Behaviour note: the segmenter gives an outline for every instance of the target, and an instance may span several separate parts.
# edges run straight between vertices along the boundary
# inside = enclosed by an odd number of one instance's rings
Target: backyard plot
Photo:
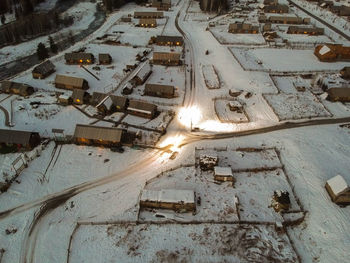
[[[219,89],[220,87],[220,82],[216,71],[213,65],[204,65],[202,68],[203,75],[205,82],[206,85],[208,89]]]
[[[292,93],[296,93],[300,92],[296,89],[304,89],[299,91],[307,91],[308,89],[312,90],[311,80],[309,79],[304,79],[300,77],[296,76],[271,76],[278,90],[282,93],[286,93],[288,94]]]
[[[333,116],[324,106],[318,99],[316,96],[309,92],[301,92],[303,93],[291,94],[282,93],[276,94],[265,94],[263,95],[278,117],[280,121],[283,120],[295,120],[316,117],[328,117]]]
[[[210,28],[210,31],[220,44],[229,45],[239,44],[246,45],[262,45],[266,44],[265,40],[261,34],[236,34],[228,33],[228,24],[224,24],[226,25],[219,25],[212,28]]]
[[[117,259],[123,262],[219,262],[298,262],[297,256],[286,234],[278,235],[270,225],[258,225],[199,224],[194,225],[188,224],[131,224],[105,225],[92,226],[81,225],[74,234],[72,242],[70,260],[72,262],[112,262]],[[84,251],[89,253],[80,253]]]
[[[215,107],[215,111],[218,117],[221,122],[238,123],[242,123],[249,122],[249,118],[244,109],[244,106],[237,100],[233,100],[217,99],[214,101]]]
[[[345,66],[349,64],[345,62],[325,63],[319,61],[313,53],[313,50],[274,49],[270,48],[258,48],[254,49],[230,48],[231,51],[234,56],[240,63],[245,70],[267,71],[268,72],[272,71],[277,72],[299,72],[303,73],[306,71],[334,71],[342,69]]]

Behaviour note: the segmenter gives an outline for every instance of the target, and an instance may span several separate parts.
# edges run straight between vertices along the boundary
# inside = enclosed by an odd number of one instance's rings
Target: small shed
[[[103,146],[120,146],[123,142],[123,140],[126,135],[126,130],[122,129],[107,127],[94,126],[90,125],[77,124],[75,130],[73,138],[76,144],[94,145]]]
[[[66,89],[70,90],[77,89],[82,89],[86,90],[89,88],[88,83],[85,79],[81,78],[63,75],[58,75],[57,73],[55,80],[55,87],[61,89]]]
[[[21,83],[14,82],[5,80],[5,81],[0,82],[0,91],[3,93],[20,95],[21,96],[28,96],[34,93],[34,88],[29,85]]]
[[[72,53],[66,53],[65,56],[66,64],[93,64],[94,62],[94,55],[90,53],[78,52],[74,52]]]
[[[182,46],[183,44],[183,37],[179,36],[167,36],[163,35],[161,36],[157,36],[155,40],[156,45],[165,46]]]
[[[177,212],[195,212],[196,210],[195,192],[192,190],[168,189],[157,190],[153,190],[143,189],[140,200],[140,208],[154,208],[169,209],[173,210]]]
[[[235,100],[231,101],[229,101],[228,106],[231,112],[232,111],[240,113],[243,113],[244,111],[244,109],[242,105],[239,101]]]
[[[222,182],[229,181],[234,182],[234,179],[231,167],[225,167],[215,166],[214,169],[214,179],[218,181],[224,181]]]
[[[103,64],[106,65],[111,64],[112,60],[112,58],[110,54],[106,53],[100,53],[99,56],[99,64]]]
[[[143,27],[149,28],[153,28],[157,27],[157,23],[156,19],[152,18],[143,18],[139,19],[139,21],[138,26]]]
[[[136,83],[136,85],[141,85],[145,83],[145,82],[151,74],[152,72],[152,67],[151,65],[148,61],[144,63],[140,68],[132,79],[132,82]]]
[[[54,72],[55,72],[55,67],[53,63],[49,60],[46,60],[46,61],[42,63],[35,67],[34,68],[32,71],[32,75],[34,79],[43,79],[50,75]]]
[[[337,175],[327,181],[325,187],[333,202],[340,205],[346,205],[350,204],[350,187],[341,175]]]
[[[329,100],[334,102],[338,101],[343,102],[350,102],[350,87],[337,87],[335,88],[329,88],[327,91]]]
[[[39,145],[41,140],[38,132],[34,132],[24,131],[14,130],[0,129],[0,148],[7,147],[11,147],[15,146],[19,150],[23,148],[26,150],[28,150],[32,149],[38,145]]]
[[[129,105],[127,109],[127,111],[131,114],[138,116],[153,119],[151,118],[155,117],[157,110],[157,105],[142,101],[138,100],[130,100]]]
[[[151,84],[148,84],[148,82],[145,86],[144,95],[159,97],[166,98],[173,98],[175,94],[175,87],[170,85]]]
[[[88,103],[90,99],[90,97],[89,93],[84,90],[80,89],[74,89],[71,97],[72,99],[73,104],[83,105]]]
[[[62,105],[69,105],[73,103],[72,97],[68,95],[64,94],[62,94],[58,96],[58,103]]]
[[[181,54],[180,53],[170,52],[154,52],[153,55],[153,61],[152,59],[153,64],[168,65],[180,65],[182,64],[180,58],[181,58]]]
[[[201,169],[201,170],[205,171],[209,170],[213,170],[216,165],[217,167],[219,159],[217,155],[211,154],[201,154],[199,158],[199,165]]]

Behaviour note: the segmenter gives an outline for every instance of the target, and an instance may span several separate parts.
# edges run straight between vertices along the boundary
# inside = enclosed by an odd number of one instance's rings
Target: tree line
[[[103,3],[107,11],[113,11],[115,9],[119,8],[125,4],[130,2],[134,2],[138,4],[144,3],[148,1],[146,0],[103,0]]]

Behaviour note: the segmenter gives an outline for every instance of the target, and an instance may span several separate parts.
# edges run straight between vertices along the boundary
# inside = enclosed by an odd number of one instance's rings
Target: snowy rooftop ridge
[[[327,183],[330,187],[335,195],[338,195],[350,189],[348,185],[344,179],[341,175],[338,175],[328,180]]]
[[[232,171],[233,170],[229,167],[224,167],[216,166],[215,165],[214,170],[215,175],[222,176],[231,177],[233,176]]]
[[[330,49],[328,46],[324,45],[319,51],[319,54],[322,55],[323,55],[327,53],[331,50]]]
[[[193,190],[168,189],[156,190],[150,190],[144,189],[141,196],[141,201],[161,202],[172,203],[194,203],[195,201],[195,194]]]

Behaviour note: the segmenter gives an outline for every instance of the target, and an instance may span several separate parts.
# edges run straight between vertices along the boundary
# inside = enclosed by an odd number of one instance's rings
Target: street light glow
[[[179,111],[178,115],[178,119],[180,123],[186,127],[190,127],[198,124],[202,117],[202,115],[198,107],[197,106],[193,106],[191,107],[181,108]]]

